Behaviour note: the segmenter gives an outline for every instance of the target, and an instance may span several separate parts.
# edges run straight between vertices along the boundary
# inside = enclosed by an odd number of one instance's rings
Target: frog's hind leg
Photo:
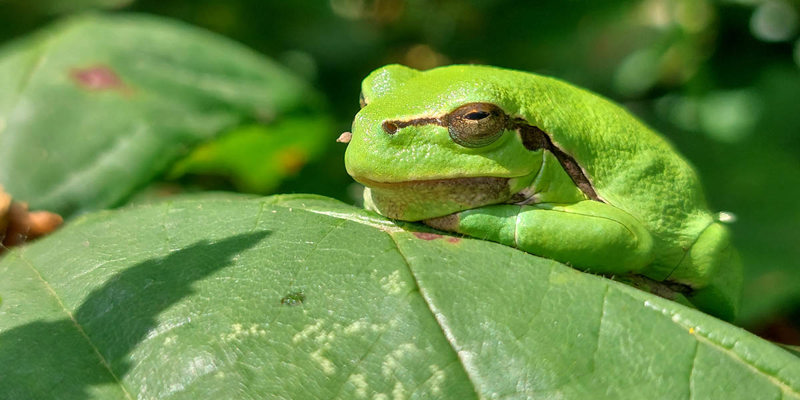
[[[438,229],[460,233],[513,246],[530,253],[563,262],[594,273],[607,274],[620,274],[641,273],[653,260],[653,240],[646,228],[637,220],[621,210],[602,202],[587,200],[571,204],[495,205],[468,210],[448,216],[424,221],[428,225]]]

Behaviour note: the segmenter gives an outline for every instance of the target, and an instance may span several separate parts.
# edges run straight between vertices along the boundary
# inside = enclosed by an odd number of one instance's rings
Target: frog
[[[742,283],[742,266],[732,241],[726,214],[711,212],[697,172],[670,142],[621,106],[597,94],[549,76],[485,65],[449,65],[422,71],[394,63],[373,71],[362,81],[359,109],[350,130],[339,140],[347,143],[344,159],[347,173],[364,187],[364,207],[391,219],[422,223],[438,230],[496,242],[594,274],[612,277],[639,277],[660,286],[702,311],[728,321],[736,317]]]

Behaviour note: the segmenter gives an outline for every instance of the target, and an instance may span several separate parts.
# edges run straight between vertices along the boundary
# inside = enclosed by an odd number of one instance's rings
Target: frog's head
[[[476,207],[513,201],[514,195],[531,182],[541,166],[542,153],[525,148],[516,125],[519,121],[520,97],[516,90],[514,72],[491,67],[475,66],[449,66],[423,72],[399,65],[389,65],[371,73],[362,83],[361,108],[353,123],[352,134],[345,156],[345,162],[348,173],[369,189],[364,195],[368,206],[382,214],[394,218],[413,221],[437,217]]]

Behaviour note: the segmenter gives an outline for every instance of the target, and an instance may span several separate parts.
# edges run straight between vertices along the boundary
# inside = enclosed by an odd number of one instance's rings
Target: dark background
[[[0,42],[7,42],[68,14],[91,8],[162,15],[214,31],[246,45],[306,76],[327,99],[336,124],[327,151],[280,185],[276,192],[308,192],[331,196],[353,203],[355,189],[342,164],[344,147],[333,142],[340,132],[348,130],[353,115],[357,112],[360,82],[371,70],[388,63],[401,63],[422,69],[453,63],[481,63],[553,75],[617,100],[663,134],[695,165],[704,180],[711,207],[735,214],[734,236],[746,267],[745,297],[739,324],[769,338],[786,343],[800,344],[800,239],[800,47],[800,3],[791,0],[741,1],[679,0],[610,1],[410,0],[296,0],[288,1],[224,0],[75,0],[0,0]]]

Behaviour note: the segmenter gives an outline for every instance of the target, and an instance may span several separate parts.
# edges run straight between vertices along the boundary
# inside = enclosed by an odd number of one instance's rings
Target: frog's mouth
[[[358,177],[357,181],[365,185],[369,190],[365,196],[365,200],[370,207],[381,214],[391,218],[414,221],[443,216],[468,209],[489,205],[508,202],[512,196],[509,184],[511,178],[489,177],[464,177],[444,179],[419,180],[392,182],[384,182],[374,181],[366,178]]]

